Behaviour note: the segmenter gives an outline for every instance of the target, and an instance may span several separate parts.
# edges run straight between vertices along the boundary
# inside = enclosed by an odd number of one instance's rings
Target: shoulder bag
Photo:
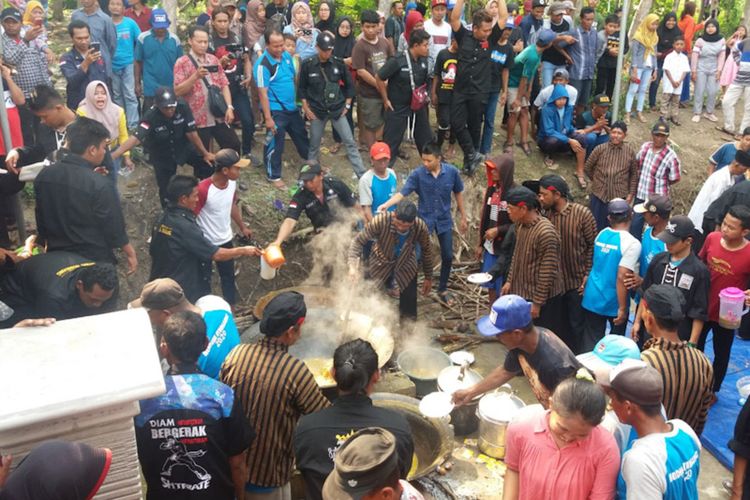
[[[410,105],[411,111],[418,111],[420,110],[429,103],[429,95],[427,91],[427,84],[424,83],[418,87],[415,87],[411,58],[408,50],[404,53],[405,55],[409,71],[410,83],[412,92]]]
[[[220,88],[216,85],[210,84],[207,78],[203,77],[202,80],[207,89],[209,110],[216,118],[224,118],[228,109],[226,102]],[[188,54],[189,58],[197,70],[199,66],[197,62],[192,55]]]

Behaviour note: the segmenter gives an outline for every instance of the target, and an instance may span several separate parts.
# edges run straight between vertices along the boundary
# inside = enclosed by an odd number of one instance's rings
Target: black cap
[[[685,311],[686,301],[682,292],[677,288],[669,285],[657,284],[649,287],[644,294],[644,300],[648,308],[656,318],[678,322],[683,320],[685,316]]]
[[[537,194],[525,187],[514,187],[509,190],[506,197],[507,204],[519,207],[523,207],[525,206],[530,209],[537,208],[539,203]]]
[[[740,165],[747,168],[750,168],[750,153],[741,150],[737,150],[734,160]]]
[[[608,204],[608,215],[620,215],[627,214],[631,213],[631,208],[627,201],[621,198],[613,198]]]
[[[176,96],[171,88],[167,87],[159,87],[156,91],[154,97],[154,102],[155,106],[159,108],[170,107],[177,107],[177,100]]]
[[[21,22],[22,18],[21,14],[16,8],[10,7],[6,7],[8,8],[3,9],[0,15],[0,21],[4,21],[7,18],[11,18],[17,21],[17,22]]]
[[[299,175],[299,180],[306,181],[312,180],[316,176],[322,173],[322,170],[320,165],[316,163],[310,164],[305,164],[301,167]]]
[[[398,219],[400,221],[408,223],[412,222],[416,219],[417,213],[417,208],[415,204],[411,201],[407,199],[403,199],[396,205],[395,215]]]
[[[670,129],[668,125],[663,121],[659,120],[652,128],[651,133],[654,135],[661,135],[670,136]]]
[[[263,310],[263,316],[260,323],[260,332],[271,337],[279,336],[291,327],[302,322],[299,320],[304,320],[307,311],[303,295],[297,292],[291,291],[281,293],[275,297],[267,304]]]
[[[239,153],[233,149],[226,148],[218,151],[215,155],[214,165],[216,172],[226,167],[231,167],[236,165],[239,167],[246,167],[250,165],[250,160],[246,159],[241,159]]]
[[[633,207],[634,212],[639,213],[649,213],[656,214],[664,218],[668,218],[673,208],[672,203],[668,196],[664,195],[653,194],[649,196],[648,200]]]
[[[556,191],[560,193],[565,199],[569,198],[569,194],[570,192],[569,187],[565,180],[560,176],[556,174],[548,174],[541,177],[539,181],[539,187],[545,189],[552,191]]]
[[[608,107],[612,104],[611,103],[610,97],[605,94],[599,94],[595,96],[594,97],[592,103],[594,105]]]
[[[545,0],[532,0],[532,8],[543,7],[544,7],[547,5]]]
[[[334,47],[334,37],[330,33],[326,32],[322,32],[317,36],[316,43],[317,47],[324,51],[332,50]]]
[[[689,217],[682,215],[678,215],[670,218],[664,230],[661,231],[657,236],[657,238],[667,244],[672,244],[682,240],[688,237],[693,237],[695,233],[695,225]]]

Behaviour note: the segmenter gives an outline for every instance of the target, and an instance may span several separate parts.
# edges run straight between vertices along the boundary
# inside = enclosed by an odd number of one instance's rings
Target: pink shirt
[[[570,500],[609,500],[614,498],[616,490],[616,481],[619,470],[620,460],[618,447],[612,435],[600,425],[594,428],[586,439],[559,449],[555,443],[549,429],[549,410],[527,419],[510,424],[506,434],[506,464],[508,468],[519,473],[519,500],[543,500],[556,498]]]
[[[208,99],[208,90],[203,79],[196,79],[190,92],[183,97],[191,109],[197,128],[201,128],[210,127],[223,122],[223,118],[214,117],[209,108]],[[217,58],[211,54],[207,54],[202,62],[191,50],[189,54],[194,57],[199,65],[214,65],[218,66],[218,72],[210,73],[206,76],[206,80],[210,83],[222,89],[228,86],[228,82],[223,69]],[[186,55],[179,58],[176,62],[174,68],[174,85],[176,86],[187,80],[191,75],[197,71],[195,66],[188,56]]]

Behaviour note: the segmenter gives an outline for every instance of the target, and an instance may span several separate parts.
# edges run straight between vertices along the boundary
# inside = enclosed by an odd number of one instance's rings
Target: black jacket
[[[114,189],[108,179],[92,170],[92,165],[80,156],[63,149],[60,153],[60,160],[43,169],[34,181],[36,200],[36,220],[40,241],[48,245],[48,251],[66,250],[96,261],[117,263],[112,249],[124,246],[128,241],[121,205]]]
[[[319,119],[336,118],[342,114],[346,103],[346,99],[351,99],[356,94],[349,70],[343,62],[331,58],[323,64],[317,55],[305,60],[301,65],[298,89],[300,99],[305,99],[312,110]],[[335,99],[328,102],[324,99],[325,89],[327,82],[338,85],[339,91]]]

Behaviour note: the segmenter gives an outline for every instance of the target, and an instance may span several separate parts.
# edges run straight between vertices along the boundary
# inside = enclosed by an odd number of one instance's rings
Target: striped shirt
[[[561,212],[551,210],[545,214],[555,227],[560,237],[561,244],[560,249],[560,266],[562,271],[563,291],[576,290],[580,287],[591,268],[592,264],[594,244],[597,234],[596,222],[590,210],[582,205],[568,202]]]
[[[646,342],[641,356],[643,360],[658,370],[662,375],[664,386],[663,404],[669,419],[677,418],[683,420],[694,430],[697,435],[701,434],[706,422],[712,396],[713,371],[712,364],[700,350],[688,346],[686,342],[675,342],[662,338],[654,338]]]
[[[625,198],[629,195],[635,196],[638,182],[638,165],[633,148],[625,142],[618,145],[607,142],[596,147],[586,161],[584,173],[591,179],[591,193],[605,203],[607,203],[614,198]]]
[[[672,148],[667,145],[660,150],[653,150],[653,142],[645,142],[636,156],[640,175],[635,197],[642,200],[647,200],[650,194],[656,194],[669,196],[670,185],[679,181],[681,177],[681,162]]]
[[[356,266],[357,262],[362,254],[364,245],[369,241],[374,240],[369,259],[369,277],[380,286],[392,275],[401,291],[405,290],[418,273],[418,265],[416,255],[416,244],[420,245],[422,249],[422,267],[425,278],[431,279],[433,271],[433,251],[428,228],[422,219],[417,218],[404,239],[397,254],[396,253],[400,237],[395,227],[392,223],[393,213],[378,214],[351,243],[348,257],[350,266]]]
[[[562,277],[559,271],[560,255],[560,237],[551,222],[546,218],[539,216],[534,222],[527,224],[516,224],[516,242],[510,267],[508,279],[510,286],[509,293],[518,295],[539,305],[544,305],[547,300],[564,292]]]
[[[279,487],[289,482],[292,474],[294,455],[292,442],[294,430],[300,417],[329,406],[329,402],[319,390],[312,374],[302,361],[288,354],[288,347],[272,338],[265,337],[255,344],[243,344],[233,349],[225,360],[220,373],[220,380],[233,389],[242,406],[244,412],[256,430],[256,437],[249,449],[247,460],[249,468],[248,483],[262,487]]]

